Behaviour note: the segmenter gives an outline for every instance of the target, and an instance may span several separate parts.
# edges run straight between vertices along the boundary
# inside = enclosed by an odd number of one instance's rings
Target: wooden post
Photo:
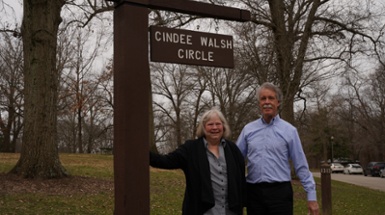
[[[149,137],[149,111],[150,79],[148,55],[148,8],[134,5],[123,2],[117,5],[114,12],[114,146],[113,150],[114,156],[115,206],[114,215],[130,214],[141,215],[149,215]]]
[[[331,169],[329,164],[325,162],[321,166],[320,173],[321,171],[321,183],[322,203],[322,215],[331,215],[332,213],[332,206],[331,183]]]
[[[172,11],[229,20],[245,22],[251,19],[250,11],[193,1],[171,0],[105,0],[115,2],[114,19],[114,144],[113,153],[114,157],[115,215],[131,214],[136,215],[150,215],[149,198],[149,153],[150,133],[149,114],[151,102],[149,98],[151,94],[150,81],[148,42],[148,8]]]

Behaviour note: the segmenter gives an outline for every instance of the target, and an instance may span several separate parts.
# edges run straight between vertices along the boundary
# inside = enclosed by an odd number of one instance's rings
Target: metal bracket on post
[[[110,2],[113,2],[115,8],[117,6],[121,0],[104,0],[108,3],[107,4]]]

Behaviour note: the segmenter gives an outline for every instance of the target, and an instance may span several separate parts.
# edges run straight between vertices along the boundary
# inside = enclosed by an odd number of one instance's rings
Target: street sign
[[[232,68],[234,67],[233,44],[233,36],[199,32],[188,30],[174,29],[156,26],[150,26],[150,46],[151,54],[150,52],[151,61],[182,64],[219,67]]]

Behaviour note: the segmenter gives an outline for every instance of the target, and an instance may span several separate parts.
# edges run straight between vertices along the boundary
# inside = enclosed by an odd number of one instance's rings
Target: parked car
[[[385,177],[385,168],[383,169],[381,169],[380,172],[380,177],[383,178]]]
[[[362,174],[363,172],[363,171],[362,167],[358,164],[347,164],[344,169],[344,174]]]
[[[380,170],[385,168],[385,162],[372,162],[368,163],[368,164],[364,170],[364,176],[370,175],[373,176],[380,176]]]
[[[331,166],[330,166],[332,173],[343,173],[344,169],[344,166],[342,164],[338,163],[331,163]]]

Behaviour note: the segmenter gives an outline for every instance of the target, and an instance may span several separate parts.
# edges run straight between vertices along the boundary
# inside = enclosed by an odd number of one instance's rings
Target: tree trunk
[[[56,58],[57,36],[58,28],[61,21],[60,12],[64,4],[64,0],[24,0],[24,11],[22,27],[22,31],[24,59],[24,91],[25,95],[24,114],[24,120],[25,124],[22,141],[22,148],[20,158],[18,162],[10,172],[28,178],[59,178],[67,175],[60,161],[58,152],[57,139],[57,102],[59,74],[56,68]]]
[[[295,125],[294,110],[294,105],[293,107],[294,101],[293,96],[287,97],[285,97],[285,98],[282,105],[280,114],[281,118],[294,125]]]
[[[0,131],[2,132],[2,136],[3,138],[1,143],[0,141],[0,152],[9,152],[14,153],[15,151],[15,141],[18,137],[17,133],[13,134],[12,133],[12,126],[13,126],[17,127],[14,125],[16,120],[16,113],[14,108],[15,104],[14,95],[15,93],[11,86],[10,88],[11,88],[10,92],[8,96],[9,100],[8,113],[8,118],[5,123],[1,115],[0,118]]]
[[[294,12],[285,8],[285,3],[281,0],[271,0],[269,3],[272,20],[272,30],[274,37],[275,51],[277,58],[276,70],[277,72],[278,82],[283,93],[283,103],[281,109],[282,110],[281,114],[285,120],[293,124],[295,122],[294,115],[294,98],[299,89],[303,76],[303,66],[306,53],[311,34],[311,29],[313,25],[315,15],[320,4],[319,0],[313,0],[304,24],[304,26],[302,34],[297,42],[297,48],[295,48],[296,39],[294,38],[298,37],[296,30],[294,16]],[[290,17],[288,19],[285,15]]]
[[[11,144],[10,132],[6,129],[1,129],[2,133],[2,139],[0,139],[0,152],[15,152],[15,146]]]

